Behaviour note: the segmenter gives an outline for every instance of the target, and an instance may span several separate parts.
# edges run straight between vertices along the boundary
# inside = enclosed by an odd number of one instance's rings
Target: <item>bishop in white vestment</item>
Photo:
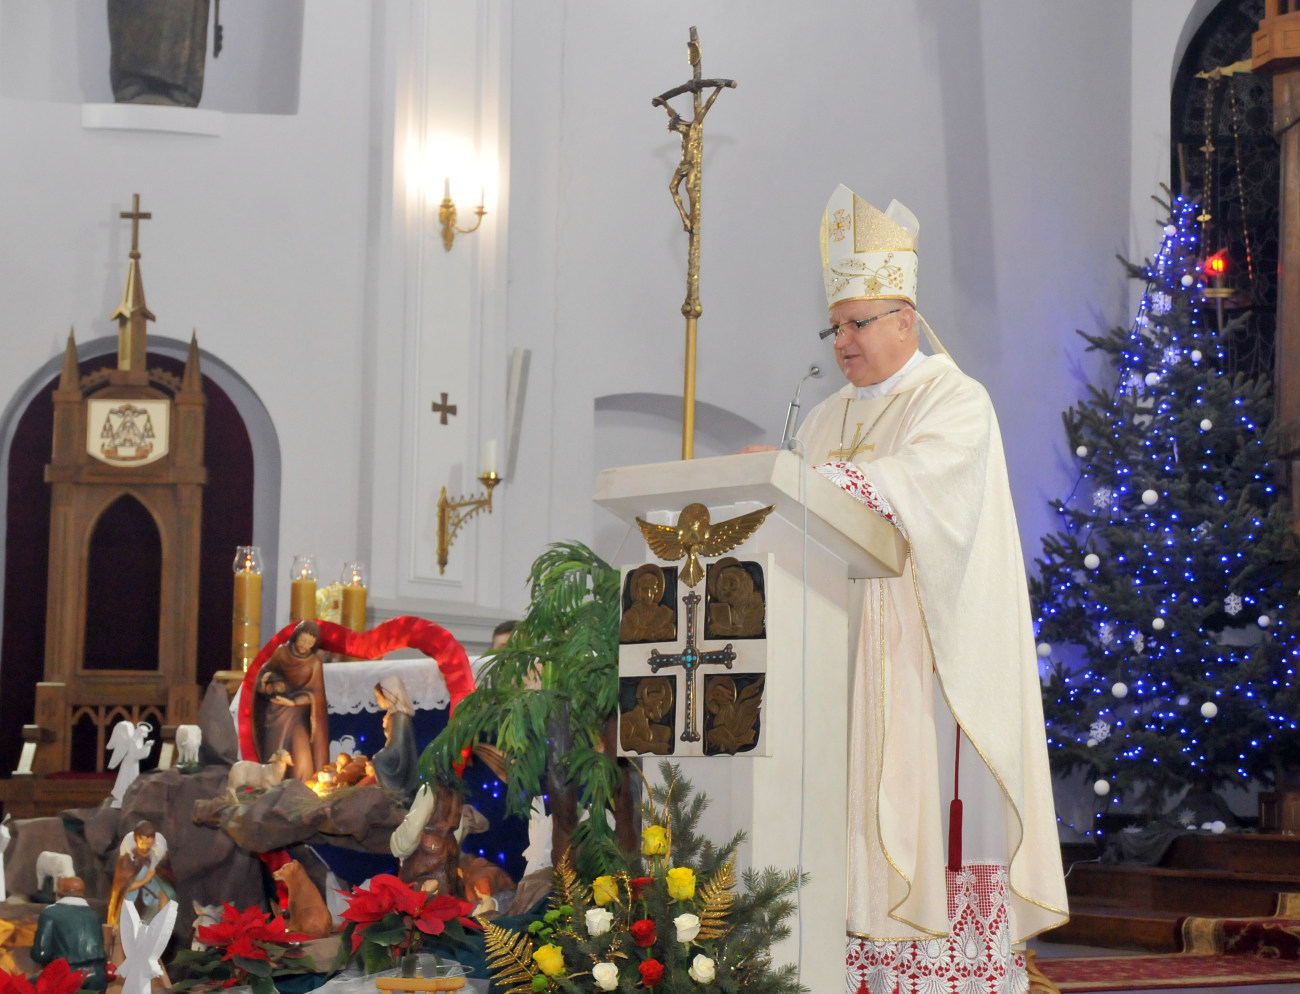
[[[1010,946],[1066,920],[1067,906],[1048,764],[1035,648],[1024,569],[998,424],[986,391],[943,354],[925,356],[918,346],[916,219],[896,201],[882,213],[841,185],[830,199],[822,224],[822,257],[836,358],[849,384],[810,413],[799,434],[807,459],[826,476],[902,529],[911,546],[901,577],[868,581],[853,684],[849,816],[848,990],[883,994],[926,989],[1024,991],[1024,962]],[[961,729],[960,792],[965,811],[962,866],[946,870],[945,820],[953,790],[954,736]]]

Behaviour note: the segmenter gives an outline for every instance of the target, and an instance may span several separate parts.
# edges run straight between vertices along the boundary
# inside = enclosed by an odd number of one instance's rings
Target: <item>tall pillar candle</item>
[[[295,558],[291,573],[290,610],[290,622],[295,623],[302,620],[316,619],[316,585],[317,575],[314,555],[300,555]]]
[[[232,631],[232,670],[245,672],[261,648],[261,575],[260,552],[256,546],[238,546],[234,563]]]

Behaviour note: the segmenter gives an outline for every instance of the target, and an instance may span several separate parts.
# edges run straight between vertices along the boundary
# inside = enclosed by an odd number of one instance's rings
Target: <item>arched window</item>
[[[1244,71],[1211,79],[1197,76],[1251,58],[1251,38],[1264,14],[1264,0],[1223,0],[1214,7],[1192,37],[1175,74],[1171,97],[1171,188],[1200,204],[1205,217],[1203,249],[1207,255],[1226,249],[1230,267],[1228,280],[1235,292],[1225,305],[1225,318],[1248,316],[1225,343],[1230,366],[1249,375],[1272,374],[1277,292],[1279,209],[1279,148],[1272,131],[1272,78]]]

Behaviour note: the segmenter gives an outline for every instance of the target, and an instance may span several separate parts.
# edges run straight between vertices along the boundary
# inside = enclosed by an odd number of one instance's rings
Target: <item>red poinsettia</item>
[[[654,921],[649,919],[642,919],[633,923],[630,927],[631,934],[636,945],[643,948],[647,948],[656,942],[656,925]]]
[[[368,886],[343,893],[348,898],[348,906],[342,917],[349,923],[344,929],[344,938],[351,938],[350,953],[355,954],[364,947],[368,966],[377,968],[381,960],[394,959],[416,947],[418,933],[437,936],[445,933],[448,923],[455,921],[473,927],[478,927],[468,916],[472,910],[472,904],[449,895],[436,896],[407,884],[392,874],[380,874],[370,879]]]
[[[223,961],[239,956],[249,959],[266,960],[270,958],[266,950],[255,943],[267,942],[280,945],[308,941],[313,937],[305,934],[288,932],[283,917],[270,917],[255,907],[239,910],[228,904],[223,904],[222,920],[213,924],[200,926],[197,931],[198,941],[208,946],[225,950]]]
[[[655,959],[649,959],[639,964],[638,968],[643,984],[648,987],[654,987],[662,981],[665,970],[664,964]]]
[[[75,994],[80,988],[87,975],[84,971],[73,971],[65,959],[60,958],[49,963],[39,974],[35,985],[31,984],[23,974],[0,971],[0,994]]]

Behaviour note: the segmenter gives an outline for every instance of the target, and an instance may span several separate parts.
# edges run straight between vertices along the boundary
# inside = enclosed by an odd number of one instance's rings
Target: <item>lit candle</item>
[[[493,439],[484,442],[481,449],[480,470],[480,475],[484,476],[497,473],[497,441]]]
[[[316,578],[315,558],[312,554],[295,557],[292,573],[290,601],[290,617],[291,623],[316,618]]]
[[[449,177],[444,179],[444,201],[451,201],[450,190],[450,183]]]
[[[340,580],[342,586],[341,595],[340,621],[343,626],[357,632],[365,631],[367,593],[365,567],[362,562],[347,562],[344,567]]]
[[[232,670],[245,671],[256,656],[261,644],[260,632],[261,582],[260,552],[256,546],[238,546],[234,565],[234,577],[232,631]]]

